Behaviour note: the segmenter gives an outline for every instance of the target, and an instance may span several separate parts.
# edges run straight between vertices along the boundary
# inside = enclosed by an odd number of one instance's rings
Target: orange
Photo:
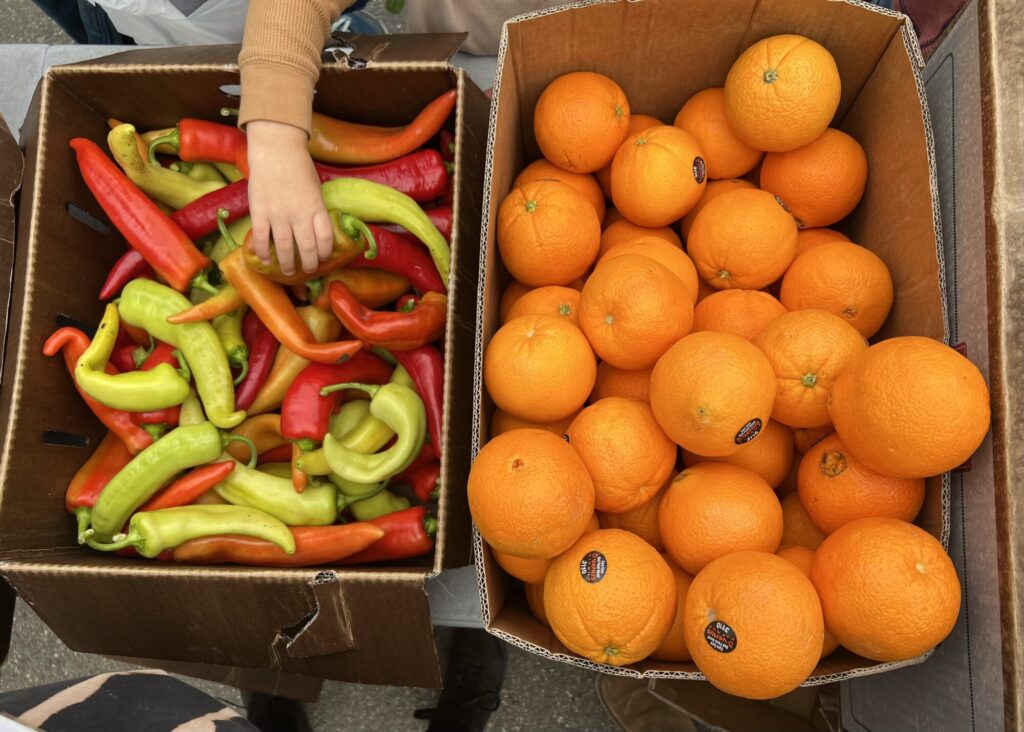
[[[663,641],[651,655],[654,659],[673,662],[681,662],[690,660],[691,656],[687,648],[684,628],[686,596],[694,578],[671,562],[670,558],[663,554],[664,559],[672,571],[675,580],[677,605],[675,614],[671,625]]]
[[[551,423],[541,423],[516,417],[500,409],[495,409],[491,422],[491,438],[503,433],[516,429],[528,428],[545,430],[560,437],[564,435],[569,425],[577,413],[572,414],[565,418]]]
[[[618,369],[604,361],[597,366],[597,374],[594,391],[590,400],[595,401],[613,396],[650,402],[650,377],[653,369],[629,370]]]
[[[781,546],[775,555],[785,559],[795,565],[809,579],[814,560],[815,551],[802,546]],[[824,658],[834,652],[838,647],[838,643],[826,627],[824,632],[822,649],[820,657]]]
[[[876,661],[899,661],[913,658],[936,646],[953,629],[960,608],[961,588],[954,565],[938,540],[913,524],[890,518],[864,518],[847,524],[829,536],[817,551],[811,577],[820,597],[826,624],[840,644],[859,655]]]
[[[518,299],[533,288],[513,280],[506,288],[503,293],[499,306],[499,316],[500,322],[504,323],[508,320],[507,313]]]
[[[508,320],[524,315],[536,315],[547,314],[563,317],[573,324],[578,325],[577,311],[580,292],[568,287],[550,285],[531,290],[523,295],[509,308],[507,315]]]
[[[547,570],[551,562],[551,558],[535,559],[527,559],[498,551],[492,547],[491,552],[497,562],[506,573],[513,577],[522,581],[528,585],[533,584],[542,584]],[[584,534],[595,531],[600,527],[596,512],[591,517],[584,530]]]
[[[698,202],[706,184],[706,166],[701,148],[691,135],[674,126],[659,126],[628,136],[615,155],[612,165],[612,198],[617,209],[633,222],[646,227],[666,226],[678,220]]]
[[[887,517],[912,522],[918,515],[925,497],[925,482],[923,478],[896,478],[885,476],[866,467],[850,455],[837,435],[832,434],[811,448],[801,460],[798,476],[798,488],[801,501],[810,519],[828,535],[847,523],[860,518]]]
[[[793,457],[789,471],[780,484],[776,488],[776,492],[780,499],[788,494],[797,492],[797,475],[799,464],[799,455],[794,451]]]
[[[628,136],[665,124],[652,116],[641,114],[631,114],[629,123]],[[611,177],[611,162],[599,170],[594,174],[604,195],[610,202],[612,198]]]
[[[738,336],[727,333],[702,332],[689,335],[676,343],[659,359],[652,374],[650,391],[652,410],[662,428],[670,438],[685,449],[700,455],[714,457],[733,454],[757,437],[768,420],[775,398],[776,380],[769,362],[755,346]]]
[[[756,189],[755,185],[749,181],[738,179],[725,179],[721,180],[709,180],[700,199],[680,221],[680,232],[684,238],[688,238],[690,229],[697,215],[709,201],[729,191],[740,189]]]
[[[620,86],[604,75],[590,72],[572,72],[556,78],[542,91],[534,110],[534,133],[543,156],[557,166],[574,173],[592,173],[608,164],[627,135],[630,116],[629,104]]]
[[[793,429],[794,439],[794,445],[797,452],[802,455],[806,453],[816,444],[826,437],[834,432],[833,426],[830,424],[819,427],[801,428]]]
[[[796,219],[801,228],[825,227],[843,219],[854,210],[863,195],[867,178],[867,159],[864,150],[854,138],[840,130],[829,128],[809,144],[792,151],[767,153],[761,167],[759,187],[778,196]]]
[[[725,112],[731,128],[738,137],[756,149],[773,152],[792,150],[812,142],[828,127],[838,107],[841,90],[840,76],[834,59],[827,49],[810,39],[797,35],[779,35],[763,39],[746,49],[733,64],[727,76],[724,88]]]
[[[910,336],[889,339],[873,345],[847,366],[834,384],[827,405],[836,432],[852,455],[867,467],[880,473],[897,477],[925,477],[942,473],[963,464],[976,450],[988,432],[990,417],[990,398],[985,379],[974,364],[948,346],[929,338]]]
[[[585,535],[570,549],[552,563],[544,582],[544,603],[546,615],[556,636],[570,650],[594,662],[623,666],[637,662],[649,656],[663,641],[672,623],[676,609],[677,588],[673,574],[667,562],[646,542],[630,533],[616,529],[603,529]]]
[[[483,367],[484,382],[488,392],[499,408],[520,419],[549,423],[564,419],[581,408],[592,390],[596,375],[596,361],[588,343],[578,328],[563,318],[551,315],[521,316],[508,322],[495,333],[485,351]]]
[[[533,287],[548,285],[566,285],[585,274],[596,257],[600,242],[600,222],[590,203],[577,190],[562,182],[541,180],[513,190],[503,202],[498,213],[498,245],[503,263],[517,281]]]
[[[612,206],[607,206],[605,217],[603,224],[603,228],[606,229],[616,222],[625,220],[625,217]],[[610,200],[610,192],[606,192],[609,202]]]
[[[684,625],[687,645],[694,662],[713,686],[727,693],[751,699],[770,699],[794,690],[813,672],[820,656],[824,631],[821,606],[813,585],[796,566],[775,554],[753,551],[741,551],[719,558],[694,578],[686,598]]]
[[[585,408],[570,425],[567,434],[569,443],[581,457],[594,482],[596,510],[604,512],[620,512],[629,511],[648,502],[667,480],[675,464],[676,447],[662,431],[646,403],[618,397],[610,397]]]
[[[698,573],[710,562],[729,553],[746,550],[773,552],[777,550],[783,533],[783,513],[779,501],[769,485],[758,475],[744,468],[721,463],[704,463],[684,469],[666,489],[659,508],[659,529],[667,551],[679,566],[692,574]]]
[[[637,225],[624,218],[620,218],[606,226],[602,233],[598,256],[602,255],[617,244],[633,241],[642,238],[646,239],[652,237],[662,239],[676,247],[682,248],[682,243],[678,235],[669,227],[650,228]]]
[[[711,458],[702,456],[683,450],[683,463],[689,467],[704,462],[721,462],[748,469],[762,477],[768,484],[774,488],[780,485],[789,473],[794,459],[793,439],[792,430],[774,420],[769,420],[765,425],[760,436],[731,455]]]
[[[718,292],[718,290],[710,286],[702,277],[699,281],[698,286],[697,302],[700,302],[716,292]]]
[[[615,528],[625,530],[634,533],[660,552],[664,551],[664,545],[661,538],[658,520],[658,512],[662,495],[671,481],[671,477],[660,490],[656,493],[645,503],[629,511],[617,513],[597,512],[601,528]]]
[[[811,521],[802,504],[797,493],[793,492],[783,496],[780,500],[783,512],[783,535],[781,541],[781,545],[797,545],[806,547],[810,549],[817,549],[825,538],[825,534]]]
[[[544,559],[559,555],[576,542],[592,518],[594,493],[593,483],[577,453],[563,440],[546,431],[523,429],[505,433],[491,440],[481,449],[472,465],[468,481],[467,494],[472,517],[483,539],[497,551],[528,559]]]
[[[675,117],[674,125],[691,134],[705,154],[709,179],[723,179],[738,178],[753,169],[761,159],[763,153],[740,140],[731,129],[726,118],[723,87],[708,88],[697,93],[686,102]]]
[[[700,275],[717,289],[759,289],[767,286],[783,275],[796,256],[797,227],[793,218],[770,193],[758,190],[740,189],[727,192],[710,201],[695,218],[687,240],[687,251],[694,260]]]
[[[694,331],[712,331],[732,333],[751,341],[761,332],[768,323],[786,313],[786,309],[778,300],[768,293],[756,290],[729,289],[715,292],[699,302],[694,311]]]
[[[820,244],[801,254],[795,259],[782,280],[779,300],[790,310],[814,308],[826,310],[842,317],[867,338],[873,336],[885,321],[893,302],[893,282],[888,268],[878,256],[866,248],[850,242],[835,241]]]
[[[626,254],[603,262],[586,281],[579,302],[579,324],[594,350],[603,360],[618,368],[635,370],[651,367],[670,346],[691,330],[693,313],[692,298],[684,283],[665,266],[645,256]]]
[[[577,190],[593,205],[598,216],[599,222],[604,220],[605,212],[605,203],[604,196],[599,185],[592,175],[586,174],[571,173],[559,167],[544,159],[540,159],[528,165],[517,177],[512,185],[513,189],[521,188],[527,184],[541,180],[553,180],[563,182]]]
[[[850,241],[843,233],[827,228],[811,228],[798,230],[797,246],[798,256],[809,249],[824,243],[835,241]]]
[[[782,315],[769,323],[753,341],[770,362],[778,380],[776,397],[771,418],[793,427],[819,427],[829,423],[827,403],[829,389],[848,363],[867,349],[867,344],[859,332],[836,315],[820,310],[800,310]]]
[[[682,249],[655,237],[645,237],[626,242],[620,243],[611,248],[599,257],[597,266],[604,262],[625,254],[636,254],[650,258],[666,267],[684,283],[691,297],[691,301],[695,302],[698,288],[698,276],[695,266],[690,258]]]
[[[544,608],[544,596],[543,583],[535,584],[524,584],[524,590],[529,608],[534,617],[545,626],[550,627]]]

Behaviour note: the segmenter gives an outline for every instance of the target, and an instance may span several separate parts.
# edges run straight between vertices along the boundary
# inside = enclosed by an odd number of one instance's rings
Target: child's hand
[[[320,261],[328,259],[333,247],[333,229],[322,199],[320,183],[307,148],[307,137],[305,131],[291,125],[264,120],[253,120],[247,126],[249,169],[249,198],[254,251],[264,263],[270,264],[269,245],[272,234],[282,274],[294,274],[294,249],[296,246],[304,272],[314,272]]]

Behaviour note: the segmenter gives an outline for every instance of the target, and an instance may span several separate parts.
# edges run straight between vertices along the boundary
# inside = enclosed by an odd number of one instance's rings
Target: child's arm
[[[327,259],[333,247],[332,228],[322,200],[319,181],[307,148],[311,119],[313,92],[320,71],[320,56],[332,23],[353,0],[251,0],[239,62],[243,90],[239,121],[248,133],[249,169],[249,196],[255,252],[269,262],[269,240],[272,233],[282,272],[290,275],[296,245],[304,271],[314,271],[320,259]]]

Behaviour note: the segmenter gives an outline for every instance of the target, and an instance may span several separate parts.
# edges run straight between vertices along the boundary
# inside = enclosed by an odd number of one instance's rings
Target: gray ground
[[[593,673],[546,661],[510,646],[508,674],[505,681],[500,709],[493,715],[488,730],[586,730],[593,732],[619,729],[602,711],[595,695]],[[426,724],[412,719],[412,710],[434,704],[436,691],[368,686],[331,682],[325,684],[321,700],[308,709],[315,730],[425,730]],[[0,671],[0,692],[44,684],[48,682],[131,668],[102,657],[72,652],[46,627],[24,603],[18,602],[10,655]],[[70,39],[28,0],[4,0],[0,5],[0,43],[70,44]],[[186,679],[208,693],[236,706],[241,703],[238,690],[209,682]],[[438,643],[443,657],[451,632],[442,628],[438,630]],[[402,24],[392,17],[383,18],[389,30],[398,30]],[[371,10],[384,6],[382,0],[374,0]]]

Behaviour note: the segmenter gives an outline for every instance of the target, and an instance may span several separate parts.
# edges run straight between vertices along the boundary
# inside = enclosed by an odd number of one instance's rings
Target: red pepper
[[[91,456],[79,469],[68,485],[65,496],[66,507],[69,512],[75,514],[78,520],[80,533],[88,527],[88,512],[79,510],[92,508],[106,484],[134,457],[122,441],[112,432],[107,432],[105,436]]]
[[[174,406],[149,412],[132,413],[132,421],[140,425],[163,425],[169,428],[179,425],[180,405]],[[157,366],[164,363],[171,365],[175,369],[179,369],[179,361],[175,354],[175,348],[169,344],[160,341],[138,369],[144,371],[152,370]]]
[[[257,464],[290,462],[292,460],[293,452],[293,446],[290,444],[283,444],[269,449],[264,452],[259,454]]]
[[[133,249],[139,251],[156,272],[174,289],[184,291],[196,276],[210,265],[210,260],[198,250],[188,236],[130,181],[112,160],[93,142],[84,138],[73,138],[69,145],[75,150],[80,171],[86,184],[107,216]]]
[[[236,463],[232,460],[227,460],[195,468],[158,493],[137,511],[151,511],[190,504],[216,485],[221,482],[232,472]]]
[[[114,365],[119,372],[125,372],[137,370],[139,366],[136,362],[136,353],[145,349],[133,342],[117,345],[111,354],[109,362]]]
[[[377,311],[366,308],[343,283],[335,281],[329,285],[329,294],[332,310],[352,336],[373,345],[392,350],[412,350],[437,339],[443,334],[447,316],[447,296],[441,293],[427,292],[421,301],[409,312]]]
[[[243,176],[248,177],[247,141],[245,134],[235,126],[191,118],[184,118],[178,123],[177,128],[166,135],[154,138],[149,145],[150,158],[155,162],[155,152],[160,145],[167,145],[176,150],[181,160],[187,162],[233,163],[242,172]]]
[[[224,223],[229,224],[249,213],[248,189],[248,181],[244,179],[205,194],[173,213],[171,217],[191,239],[195,240],[218,230],[218,212],[222,209],[228,212]]]
[[[396,485],[408,484],[411,475],[421,469],[438,459],[438,457],[429,443],[425,443],[419,454],[406,469],[392,478],[390,482]]]
[[[154,442],[152,436],[140,427],[132,422],[130,414],[124,411],[116,410],[101,404],[83,392],[75,382],[76,389],[94,414],[105,426],[121,440],[132,453],[138,453]],[[66,367],[73,380],[76,362],[90,344],[90,339],[84,332],[72,327],[65,327],[58,330],[50,336],[43,346],[43,353],[47,356],[54,356],[58,351],[62,351]],[[108,363],[107,373],[117,373],[116,367]]]
[[[151,279],[155,277],[155,272],[140,252],[134,249],[128,249],[117,261],[111,269],[99,293],[99,299],[105,301],[115,297],[127,283],[136,278],[144,278]]]
[[[455,135],[446,129],[442,129],[439,136],[440,150],[440,155],[445,162],[455,162]]]
[[[433,150],[421,150],[386,163],[374,166],[341,168],[314,163],[321,183],[341,177],[356,178],[372,181],[386,185],[407,195],[419,202],[431,201],[442,195],[448,186],[449,180],[448,171],[440,154]]]
[[[419,506],[384,515],[368,522],[384,530],[385,536],[368,548],[340,562],[342,564],[360,564],[412,558],[428,553],[434,548],[434,536],[437,530],[437,520],[426,514],[426,507]]]
[[[273,334],[264,324],[254,310],[249,309],[244,317],[242,327],[243,337],[249,349],[249,369],[245,379],[236,388],[236,408],[246,410],[250,407],[269,376],[280,344]]]
[[[324,387],[339,383],[350,382],[373,384],[383,384],[388,382],[392,375],[392,369],[386,362],[364,349],[344,363],[331,365],[312,363],[305,367],[293,381],[284,398],[281,410],[281,435],[290,440],[311,440],[320,443],[328,430],[330,418],[344,392],[338,391],[322,397],[320,391]]]
[[[428,344],[416,349],[407,351],[394,351],[393,355],[409,374],[424,404],[431,443],[436,456],[440,457],[442,453],[444,372],[444,364],[441,355],[434,346]]]
[[[453,210],[450,205],[444,205],[431,208],[425,208],[424,211],[441,234],[450,242],[452,233]],[[403,228],[396,225],[387,225],[385,228],[394,232],[402,234],[407,237],[412,236]]]
[[[402,235],[379,226],[369,225],[377,244],[377,257],[371,260],[361,256],[346,265],[351,268],[378,268],[402,276],[420,293],[435,292],[446,293],[446,288],[428,252],[418,243]]]
[[[425,502],[437,498],[439,490],[440,462],[436,459],[414,471],[406,471],[405,483],[409,485],[418,499]]]
[[[312,130],[308,146],[313,159],[334,163],[357,164],[373,164],[388,161],[409,153],[425,144],[440,130],[454,108],[457,96],[454,89],[444,93],[425,106],[413,121],[406,126],[389,128],[349,123],[314,112],[312,118]]]
[[[210,536],[188,541],[174,550],[174,560],[181,562],[212,563],[234,563],[248,565],[287,567],[312,566],[332,564],[363,551],[386,538],[386,531],[370,522],[358,522],[342,525],[290,527],[295,540],[295,553],[288,555],[274,543],[252,537],[233,535]]]

